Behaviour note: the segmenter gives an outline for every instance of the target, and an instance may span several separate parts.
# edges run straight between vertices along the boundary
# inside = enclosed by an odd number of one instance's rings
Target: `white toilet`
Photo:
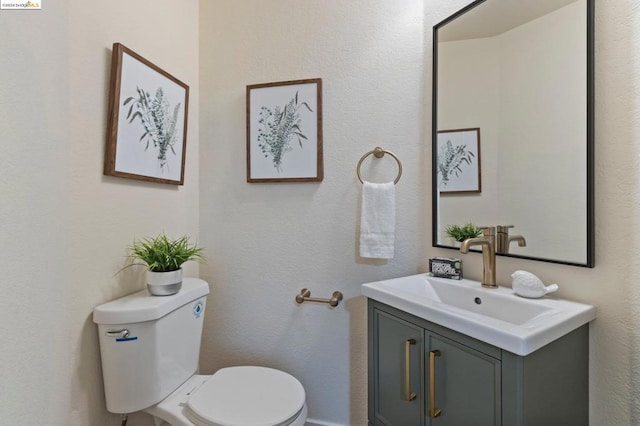
[[[98,326],[104,384],[107,408],[112,413],[127,414],[142,410],[154,416],[156,425],[188,426],[304,426],[307,414],[304,389],[298,380],[285,372],[265,367],[245,366],[224,368],[211,375],[197,375],[203,320],[209,285],[201,279],[185,278],[180,292],[171,296],[151,296],[144,290],[96,307],[92,319]]]

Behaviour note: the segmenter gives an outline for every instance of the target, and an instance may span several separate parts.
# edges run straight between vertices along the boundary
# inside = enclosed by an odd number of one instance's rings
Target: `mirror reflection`
[[[433,141],[434,173],[434,246],[456,247],[457,243],[445,230],[452,225],[497,226],[499,252],[504,255],[593,267],[592,132],[591,73],[592,69],[591,42],[591,0],[486,0],[476,2],[434,27],[434,129]]]

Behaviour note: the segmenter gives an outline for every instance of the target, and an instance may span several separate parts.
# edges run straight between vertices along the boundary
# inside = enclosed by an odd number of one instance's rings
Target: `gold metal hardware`
[[[416,345],[416,339],[409,339],[405,341],[405,397],[406,401],[410,401],[414,400],[417,396],[415,392],[411,392],[411,379],[410,375],[411,365],[411,354],[410,356],[411,345]]]
[[[343,294],[339,291],[334,291],[330,299],[310,297],[312,295],[309,289],[303,288],[300,293],[301,294],[296,295],[295,299],[298,304],[301,304],[306,301],[309,302],[327,303],[332,307],[336,307],[343,298]]]
[[[496,281],[496,246],[495,227],[486,227],[482,229],[484,236],[476,238],[470,238],[463,241],[460,250],[461,253],[466,254],[471,246],[482,245],[483,265],[484,269],[482,287],[489,288],[498,288]]]
[[[394,184],[397,184],[402,174],[402,164],[398,157],[392,152],[384,149],[380,147],[375,147],[375,149],[364,154],[360,159],[357,164],[357,175],[360,182],[365,183],[361,175],[361,166],[363,162],[369,155],[373,154],[375,158],[382,158],[386,154],[388,154],[394,158],[397,163],[398,167],[398,173],[396,179],[394,180]]]
[[[435,370],[435,358],[440,356],[441,352],[438,350],[432,350],[429,354],[429,371],[430,389],[430,393],[429,414],[431,418],[436,418],[441,414],[441,410],[436,407],[436,393]]]
[[[510,246],[511,242],[517,242],[519,247],[526,247],[526,238],[522,235],[509,235],[509,229],[515,227],[512,225],[499,225],[495,228],[497,228],[496,239],[496,253],[510,253]]]

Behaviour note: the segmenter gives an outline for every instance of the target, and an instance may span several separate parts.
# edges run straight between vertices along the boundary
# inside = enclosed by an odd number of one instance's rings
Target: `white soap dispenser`
[[[552,284],[546,287],[543,283],[536,275],[526,271],[518,270],[511,275],[512,279],[512,288],[515,293],[520,296],[530,298],[539,298],[549,293],[557,291],[559,287],[557,284]]]

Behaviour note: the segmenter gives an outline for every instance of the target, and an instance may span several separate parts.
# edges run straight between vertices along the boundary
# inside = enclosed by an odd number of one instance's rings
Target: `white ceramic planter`
[[[183,272],[182,268],[175,271],[165,272],[157,272],[147,271],[146,276],[148,290],[151,295],[158,296],[166,296],[176,294],[181,288],[182,284]]]

